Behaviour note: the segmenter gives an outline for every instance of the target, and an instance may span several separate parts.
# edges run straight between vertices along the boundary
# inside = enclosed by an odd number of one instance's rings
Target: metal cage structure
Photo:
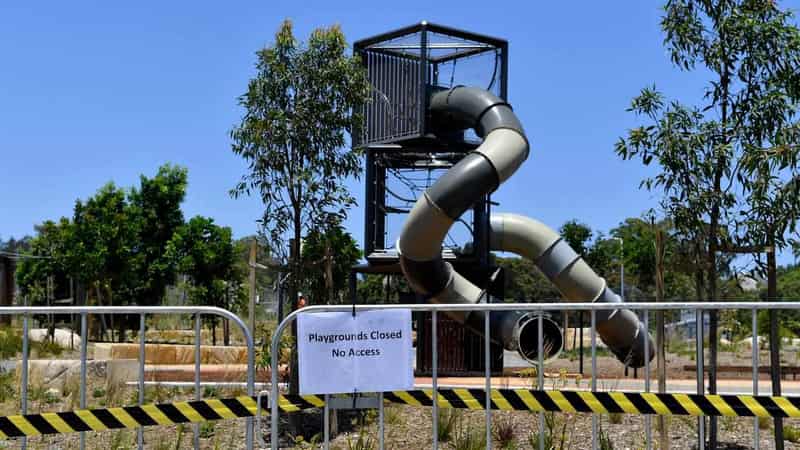
[[[394,144],[430,138],[428,107],[429,94],[433,90],[450,88],[456,85],[473,85],[487,88],[505,101],[507,96],[508,43],[504,40],[422,21],[424,22],[357,41],[354,45],[354,53],[359,56],[367,71],[368,77],[373,89],[371,101],[362,108],[365,124],[362,133],[355,137],[355,146],[364,147],[375,144]]]
[[[357,41],[354,45],[354,53],[360,57],[372,88],[372,98],[363,108],[364,126],[361,133],[353,137],[353,146],[364,150],[366,157],[365,235],[364,240],[365,255],[371,266],[384,266],[382,271],[393,273],[400,272],[386,267],[397,262],[396,254],[386,237],[393,232],[393,219],[406,213],[418,196],[440,175],[481,143],[472,132],[443,136],[432,132],[428,101],[431,93],[460,85],[477,86],[488,89],[503,100],[507,100],[508,44],[505,40],[422,21],[417,24]],[[486,195],[461,221],[462,229],[458,237],[472,244],[467,249],[459,248],[455,239],[450,240],[453,245],[443,251],[447,260],[488,267],[488,223],[490,200]]]
[[[351,276],[351,294],[355,302],[355,273],[401,274],[399,256],[392,241],[414,203],[432,183],[482,142],[472,131],[445,134],[440,127],[436,133],[429,107],[429,99],[433,93],[461,85],[482,87],[502,99],[507,100],[508,44],[505,40],[422,21],[413,25],[354,42],[354,54],[360,57],[372,89],[371,99],[361,109],[364,125],[360,133],[353,136],[353,146],[365,152],[365,210],[364,247],[367,264],[355,267]],[[490,196],[485,194],[464,214],[445,244],[442,257],[476,284],[502,297],[502,283],[491,282],[494,268],[490,266],[489,233]],[[439,331],[445,333],[452,327],[452,339],[446,344],[464,350],[455,353],[444,369],[450,375],[460,375],[484,371],[484,349],[479,337],[462,329],[460,325],[443,323]],[[430,373],[431,356],[425,344],[417,355],[419,374]],[[502,347],[492,344],[491,372],[496,373],[502,370]],[[425,342],[431,340],[431,322],[416,316],[417,331]],[[425,301],[409,291],[412,303]]]

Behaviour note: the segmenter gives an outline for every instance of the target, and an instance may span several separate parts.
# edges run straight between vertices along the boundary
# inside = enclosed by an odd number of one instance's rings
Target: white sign
[[[364,392],[376,392],[394,390],[407,390],[413,387],[413,379],[411,325],[411,314],[409,310],[360,311],[354,316],[350,313],[316,313],[302,314],[298,317],[299,385],[300,395]]]

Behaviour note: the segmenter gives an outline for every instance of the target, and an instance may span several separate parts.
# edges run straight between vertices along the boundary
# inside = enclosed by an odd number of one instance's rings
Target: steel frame
[[[431,314],[435,331],[438,313],[452,311],[484,311],[485,326],[488,331],[490,312],[517,310],[539,312],[557,310],[590,312],[591,340],[591,392],[597,392],[597,353],[596,312],[610,309],[607,304],[587,303],[568,303],[554,302],[546,303],[419,304],[401,305],[324,305],[312,306],[295,311],[278,324],[273,334],[271,345],[272,354],[278,354],[281,334],[301,314],[311,314],[323,312],[336,312],[357,313],[361,311],[403,309]],[[705,312],[713,310],[751,310],[753,331],[758,329],[758,310],[800,310],[800,301],[771,301],[766,302],[708,302],[626,303],[625,308],[637,311],[642,314],[645,326],[649,326],[649,313],[655,311],[680,310],[694,310],[701,319]],[[278,448],[279,426],[279,388],[277,376],[277,361],[273,359],[271,369],[271,389],[269,402],[271,410],[271,448]],[[433,400],[432,420],[433,432],[433,449],[438,450],[439,444],[436,430],[438,413],[437,338],[434,332],[431,351],[434,357],[432,378]],[[698,320],[696,327],[697,394],[705,394],[703,365],[703,321]],[[492,426],[492,415],[490,393],[492,380],[489,371],[485,375],[486,400],[485,419],[487,450],[492,448],[491,432]],[[539,346],[537,368],[537,389],[544,389],[544,367],[542,343],[542,314],[538,319]],[[753,380],[753,394],[758,395],[758,335],[755,331],[752,338]],[[592,450],[598,449],[599,425],[598,416],[592,413]],[[649,416],[645,416],[645,433],[646,449],[652,450],[653,442],[651,421]],[[698,420],[698,448],[704,448],[705,424],[701,416]],[[544,450],[544,426],[543,413],[539,413],[539,449]],[[650,360],[645,358],[645,392],[650,392]],[[759,449],[758,417],[753,417],[754,448]],[[381,420],[379,430],[379,448],[384,449],[384,425]],[[379,418],[383,418],[383,403],[379,403]],[[484,332],[485,346],[489,345],[489,333]],[[324,448],[329,449],[329,440],[326,432]],[[490,353],[486,352],[486,367],[489,368]],[[323,414],[328,414],[327,405]]]

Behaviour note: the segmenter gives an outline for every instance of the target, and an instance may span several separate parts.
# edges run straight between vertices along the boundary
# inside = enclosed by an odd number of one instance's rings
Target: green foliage
[[[179,206],[184,197],[187,180],[186,169],[167,165],[161,167],[154,178],[140,177],[140,187],[127,191],[110,183],[102,187],[90,199],[76,201],[72,218],[62,218],[58,221],[47,221],[36,227],[37,235],[30,241],[31,253],[50,257],[38,259],[26,259],[18,266],[17,277],[21,292],[35,305],[44,303],[44,287],[48,276],[69,276],[87,286],[91,303],[106,305],[143,304],[159,304],[167,285],[174,281],[174,265],[164,254],[164,248],[174,231],[184,220]]]
[[[357,58],[347,55],[348,46],[340,28],[336,26],[314,30],[305,45],[294,37],[291,23],[287,19],[276,33],[274,44],[257,52],[256,74],[238,101],[245,111],[241,122],[231,131],[232,151],[247,162],[249,169],[230,193],[234,196],[257,194],[265,206],[261,222],[262,230],[267,237],[271,253],[279,258],[287,258],[286,243],[292,242],[291,255],[300,256],[300,242],[303,236],[341,223],[355,200],[342,181],[346,178],[359,175],[361,167],[359,155],[347,147],[346,133],[358,134],[362,122],[358,106],[368,101],[370,90],[364,71]],[[304,269],[297,258],[290,261],[291,294],[298,288]]]
[[[182,442],[185,431],[185,427],[184,424],[179,424],[177,427],[174,450],[180,450],[182,446]]]
[[[45,358],[49,356],[53,356],[58,357],[63,353],[65,349],[60,345],[56,342],[45,339],[45,340],[36,342],[32,341],[30,342],[31,348],[31,353],[40,358]]]
[[[614,450],[613,442],[612,441],[609,432],[602,427],[602,421],[600,421],[600,426],[598,432],[598,442],[600,450]],[[614,423],[613,421],[609,423]]]
[[[544,440],[544,448],[547,450],[564,450],[570,448],[571,436],[573,428],[568,426],[567,416],[550,412],[544,412],[544,433],[542,437]],[[539,448],[540,435],[538,431],[534,431],[528,437],[528,443],[533,448]]]
[[[560,298],[559,292],[530,260],[523,258],[506,258],[496,257],[496,264],[505,269],[505,298],[518,301],[537,301],[552,300]]]
[[[576,218],[563,224],[559,231],[564,240],[568,243],[573,250],[580,255],[584,256],[587,254],[589,242],[592,237],[592,232],[588,225],[581,223]]]
[[[376,447],[376,443],[374,439],[370,436],[364,428],[361,428],[358,433],[357,437],[355,440],[351,437],[347,437],[347,444],[348,450],[374,450]]]
[[[531,448],[535,449],[539,449],[540,433],[535,430],[530,433],[528,437],[528,444]],[[544,443],[543,449],[547,450],[555,450],[555,448],[552,435],[546,432],[543,434]]]
[[[646,119],[646,124],[632,129],[616,144],[616,151],[624,159],[639,159],[646,165],[656,163],[660,170],[655,176],[644,180],[641,186],[663,192],[662,206],[672,220],[679,235],[688,242],[696,271],[704,271],[708,298],[717,297],[718,252],[734,242],[762,246],[773,238],[782,247],[784,233],[794,225],[798,203],[798,185],[794,183],[800,134],[794,118],[800,99],[800,76],[795,68],[800,52],[800,35],[790,12],[780,10],[772,1],[725,1],[667,0],[661,25],[666,35],[665,43],[674,64],[684,70],[692,70],[699,66],[710,76],[702,105],[686,106],[676,101],[668,102],[655,87],[644,88],[631,104],[630,111]]]
[[[7,328],[0,329],[0,359],[5,360],[14,359],[18,353],[22,351],[22,333],[9,327]]]
[[[482,450],[486,448],[486,436],[482,429],[475,427],[470,427],[459,420],[459,426],[455,429],[450,442],[450,447],[454,450]]]
[[[13,371],[0,371],[0,403],[3,403],[9,400],[16,398],[16,394],[17,382],[15,374]]]
[[[128,266],[122,281],[123,295],[129,298],[132,304],[143,305],[160,304],[167,286],[174,282],[176,272],[174,262],[164,253],[164,249],[178,228],[184,224],[184,217],[179,205],[184,201],[188,181],[187,169],[167,164],[159,168],[157,174],[151,178],[140,176],[140,186],[131,190],[128,196],[128,214],[133,223],[134,246],[129,259],[125,261]]]
[[[233,243],[231,228],[221,227],[215,224],[213,219],[199,216],[195,216],[187,223],[178,227],[166,247],[165,253],[168,259],[175,262],[176,269],[189,277],[189,297],[193,304],[226,307],[226,288],[242,278],[243,274],[237,272],[236,267],[237,254]]]
[[[129,438],[129,433],[124,430],[114,431],[111,438],[110,447],[113,450],[122,450],[131,447],[128,445],[124,442]]]
[[[351,268],[357,263],[361,255],[356,243],[350,234],[338,224],[323,230],[314,230],[306,237],[302,250],[303,265],[307,268],[303,282],[303,288],[309,304],[339,303],[343,301]]]
[[[320,434],[318,433],[307,440],[302,436],[296,436],[294,439],[294,443],[296,447],[303,449],[314,449],[318,448],[318,444],[321,438]]]
[[[789,425],[784,425],[783,432],[783,438],[788,441],[794,443],[800,443],[800,430],[796,427]]]
[[[463,411],[453,408],[438,409],[437,424],[437,433],[439,441],[446,442],[450,440],[457,425],[461,422],[463,415]]]
[[[200,428],[199,433],[201,438],[205,439],[209,439],[215,435],[215,422],[208,421],[210,422],[204,422],[200,424]]]
[[[272,358],[271,343],[275,327],[275,323],[257,323],[256,338],[262,338],[262,345],[257,349],[256,356],[256,364],[257,368],[263,369],[271,367]],[[281,337],[279,345],[280,351],[279,364],[288,364],[294,346],[294,342],[290,333],[284,332]]]
[[[403,423],[403,417],[401,408],[398,406],[386,406],[384,409],[384,420],[387,425],[399,425]]]

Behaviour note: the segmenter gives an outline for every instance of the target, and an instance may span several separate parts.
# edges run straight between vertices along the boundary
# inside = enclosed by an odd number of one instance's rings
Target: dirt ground
[[[431,449],[432,421],[430,408],[418,408],[402,405],[387,406],[385,426],[386,449]],[[516,449],[536,448],[540,416],[535,412],[493,412],[495,448]],[[545,434],[554,448],[559,450],[591,448],[592,428],[591,414],[549,414],[544,415],[547,430]],[[599,432],[604,444],[600,449],[646,449],[644,416],[614,415],[599,418]],[[449,421],[441,418],[439,430],[450,428],[449,436],[442,436],[440,449],[483,449],[484,415],[483,411],[459,411]],[[332,448],[340,450],[376,450],[378,426],[376,412],[368,412],[361,419],[351,414],[340,421],[341,432],[332,442]],[[244,449],[245,420],[232,420],[200,425],[200,447],[204,449]],[[77,383],[64,383],[57,396],[50,395],[32,379],[29,389],[31,401],[28,412],[50,412],[77,409]],[[109,386],[102,376],[94,376],[89,380],[88,395],[89,407],[119,406],[137,404],[138,389],[128,386]],[[145,449],[160,450],[193,448],[193,425],[145,428]],[[752,418],[720,418],[720,442],[727,444],[726,449],[751,449],[755,423]],[[695,379],[694,371],[684,371],[684,365],[695,365],[693,347],[689,342],[670,345],[667,357],[667,375],[669,379]],[[87,449],[136,449],[136,430],[86,433]],[[670,449],[691,449],[696,445],[697,419],[686,417],[668,417]],[[547,365],[548,380],[569,377],[568,389],[578,371],[577,351],[571,351]],[[79,449],[79,434],[54,436],[30,438],[28,449]],[[320,430],[321,411],[311,411],[303,415],[312,431],[305,430],[303,437],[290,438],[286,448],[304,449],[317,448],[314,435]],[[146,402],[167,402],[194,398],[192,389],[148,387],[145,393]],[[598,373],[608,382],[624,377],[624,367],[613,357],[601,352],[597,362]],[[719,356],[720,365],[751,366],[750,348],[726,348]],[[13,395],[0,402],[0,416],[18,414],[20,401]],[[244,389],[209,389],[205,390],[204,397],[222,397],[243,395]],[[760,437],[761,448],[771,448],[771,421],[761,421]],[[788,348],[782,355],[784,365],[798,366],[798,351]],[[658,448],[658,417],[652,417],[653,448]],[[591,362],[586,348],[583,383],[588,383]],[[18,440],[0,441],[0,448],[21,448]],[[800,439],[800,419],[784,422],[797,434]],[[749,373],[720,373],[720,378],[749,378]],[[768,365],[768,352],[763,349],[760,354],[761,365]],[[59,358],[77,358],[77,352],[67,351]],[[800,449],[800,445],[787,441],[786,449]],[[264,421],[263,437],[268,439],[268,422]],[[519,370],[510,370],[508,376],[519,376]],[[476,446],[467,446],[470,437]],[[654,363],[651,370],[654,379],[656,372]]]
[[[386,449],[417,449],[432,448],[432,409],[390,404],[385,410],[385,425]],[[536,448],[539,417],[537,413],[494,411],[493,416],[495,431],[494,448],[519,449]],[[591,449],[592,420],[590,415],[576,414],[546,413],[546,436],[552,436],[552,445],[557,449]],[[609,441],[604,449],[645,449],[644,417],[629,415],[614,415],[599,417],[600,435]],[[332,442],[332,449],[345,450],[357,449],[366,450],[377,448],[377,416],[374,411],[365,413],[362,419],[352,415],[341,420],[340,427],[348,431],[339,434]],[[244,449],[244,420],[232,420],[200,425],[200,447],[204,449]],[[477,447],[465,446],[467,437],[482,438],[484,431],[484,411],[458,411],[451,421],[450,437],[443,436],[440,448],[457,450],[484,447],[481,440]],[[145,428],[145,448],[159,450],[192,448],[193,425]],[[719,448],[738,449],[752,448],[753,418],[720,418],[720,443],[739,445]],[[95,380],[88,391],[90,407],[102,407],[108,404],[135,404],[137,389],[130,387],[109,388]],[[132,430],[87,433],[87,449],[136,449],[136,432]],[[697,419],[686,417],[667,417],[669,424],[670,449],[692,449],[696,440]],[[79,434],[29,438],[29,449],[79,449]],[[193,398],[191,389],[148,387],[146,393],[147,401],[160,402]],[[30,412],[70,410],[72,393],[61,399],[41,398],[32,402]],[[313,431],[307,431],[300,441],[285,448],[302,449],[317,448]],[[762,420],[760,435],[761,448],[771,448],[771,422]],[[321,411],[313,410],[305,413],[304,419],[312,429],[320,430]],[[209,390],[203,395],[216,397],[242,395],[239,390]],[[0,405],[1,415],[16,413],[18,405],[17,401],[9,400]],[[658,448],[658,417],[652,417],[653,448]],[[0,442],[0,448],[20,448],[19,441]],[[786,425],[800,428],[800,420],[787,420]],[[261,435],[268,440],[268,424],[265,420]],[[786,441],[786,449],[800,449],[800,445]],[[504,432],[507,436],[505,448],[497,437]],[[447,427],[444,418],[439,425],[440,430]],[[447,418],[451,412],[443,410],[442,416]]]

